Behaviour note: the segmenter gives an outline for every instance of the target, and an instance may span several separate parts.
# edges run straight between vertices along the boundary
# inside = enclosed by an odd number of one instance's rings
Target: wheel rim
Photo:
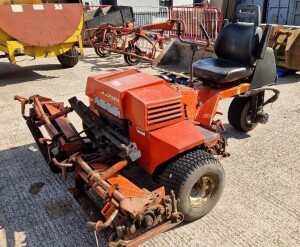
[[[140,59],[139,57],[135,57],[130,55],[128,58],[129,59],[131,63],[137,63],[141,60]]]
[[[190,203],[192,207],[200,207],[207,203],[209,200],[214,194],[217,188],[217,186],[216,179],[211,175],[205,175],[201,177],[200,177],[193,186],[190,191],[190,195],[189,197]]]
[[[251,112],[249,112],[249,113],[246,117],[246,123],[250,125],[251,123]]]
[[[246,129],[251,130],[256,127],[257,123],[252,123],[251,120],[251,113],[252,115],[251,106],[251,102],[249,101],[245,106],[242,113],[241,120],[241,124],[245,130]]]
[[[245,120],[247,124],[251,125],[251,113],[252,113],[251,109],[251,105],[250,103],[246,103],[248,104],[246,105],[244,110],[245,112]]]
[[[96,48],[98,52],[99,53],[103,55],[109,54],[108,53],[109,51],[102,48],[102,47],[98,47]]]
[[[124,57],[126,62],[132,65],[134,65],[138,64],[141,60],[141,59],[142,58],[131,55],[126,55],[126,53]],[[139,48],[135,47],[129,47],[125,50],[128,52],[136,54],[136,55],[140,55],[141,52]]]

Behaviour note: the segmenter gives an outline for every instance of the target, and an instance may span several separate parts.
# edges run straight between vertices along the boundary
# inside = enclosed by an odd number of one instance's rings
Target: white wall
[[[159,7],[159,0],[143,0],[145,1],[139,0],[118,0],[118,5],[133,6],[140,6],[155,7]]]
[[[189,5],[192,5],[193,4],[193,0],[173,0],[173,6]]]
[[[173,6],[190,5],[194,4],[193,3],[193,0],[173,0]],[[222,8],[223,2],[223,0],[207,0],[207,4],[208,2],[209,6],[214,7]]]

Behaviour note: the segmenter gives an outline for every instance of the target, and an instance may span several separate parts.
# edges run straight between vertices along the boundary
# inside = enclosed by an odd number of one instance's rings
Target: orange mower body
[[[267,47],[271,27],[268,25],[263,35],[259,23],[259,6],[240,5],[237,12],[237,17],[255,17],[255,24],[244,24],[236,20],[223,28],[214,46],[217,58],[207,58],[193,62],[195,53],[203,43],[182,40],[179,21],[177,28],[179,40],[189,45],[193,53],[190,69],[190,77],[172,73],[165,73],[155,76],[133,69],[92,76],[87,79],[86,94],[89,99],[89,107],[75,97],[69,99],[70,108],[63,104],[41,96],[35,95],[28,98],[15,95],[15,99],[21,102],[21,112],[34,138],[51,170],[56,173],[62,173],[65,179],[68,172],[74,172],[75,185],[71,191],[78,202],[90,217],[91,221],[86,224],[94,230],[103,232],[112,247],[136,246],[150,238],[179,224],[183,221],[195,221],[210,212],[221,196],[224,185],[224,171],[220,162],[214,155],[228,156],[226,139],[220,137],[219,128],[226,130],[221,120],[217,118],[219,101],[234,96],[228,111],[228,119],[230,124],[239,131],[247,132],[253,130],[259,123],[266,124],[269,116],[264,110],[264,106],[277,100],[279,93],[277,89],[270,87],[276,80],[276,64],[273,50]],[[67,115],[74,111],[82,121],[83,131],[77,131],[69,120]],[[88,195],[91,191],[97,195],[103,206],[99,207]],[[275,94],[265,101],[265,91],[271,91]],[[28,104],[32,105],[27,115],[25,110]],[[45,128],[49,136],[43,133],[40,128]],[[144,168],[136,172],[137,166]],[[152,187],[146,182],[153,182]]]
[[[130,119],[131,124],[128,131],[131,140],[136,143],[143,155],[138,162],[145,170],[152,174],[158,166],[171,158],[179,154],[198,146],[209,149],[214,147],[218,142],[221,148],[221,141],[218,133],[215,133],[216,126],[211,126],[212,119],[215,117],[218,103],[221,98],[227,98],[248,90],[250,85],[248,83],[229,88],[225,90],[215,90],[208,88],[204,88],[196,91],[187,86],[182,86],[179,88],[175,88],[162,79],[158,77],[134,70],[128,70],[126,71],[89,77],[87,82],[86,93],[90,100],[90,107],[98,116],[100,107],[105,109],[116,117],[123,119]],[[203,127],[208,127],[212,130],[205,130],[206,135],[200,132]],[[216,154],[222,152],[222,148],[213,152]],[[197,103],[202,101],[202,107]]]

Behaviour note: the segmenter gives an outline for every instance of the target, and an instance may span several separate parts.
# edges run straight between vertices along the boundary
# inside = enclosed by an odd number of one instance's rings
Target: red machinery
[[[124,54],[124,60],[130,65],[137,65],[141,60],[152,61],[155,57],[158,48],[163,48],[163,40],[165,40],[164,31],[176,31],[176,24],[180,22],[176,20],[169,20],[165,22],[135,27],[130,23],[126,23],[124,27],[118,27],[110,25],[102,25],[97,28],[85,29],[84,41],[85,43],[94,47],[96,53],[101,57],[108,57],[112,51],[113,53]]]
[[[258,8],[239,6],[236,21],[224,27],[215,44],[215,52],[219,58],[209,58],[194,62],[192,71],[193,75],[189,81],[166,75],[154,76],[135,70],[129,70],[88,77],[86,92],[90,103],[89,107],[75,97],[69,99],[70,107],[64,107],[62,103],[55,102],[50,99],[36,95],[28,98],[15,96],[21,103],[22,114],[40,149],[52,171],[64,173],[74,171],[75,183],[74,196],[91,218],[87,225],[98,231],[103,231],[111,246],[136,246],[149,238],[178,224],[184,220],[193,221],[202,217],[212,209],[220,197],[224,186],[224,171],[219,161],[213,155],[228,155],[225,149],[226,142],[217,131],[217,126],[223,126],[221,121],[215,118],[219,101],[229,97],[235,97],[229,109],[229,122],[236,128],[242,131],[250,131],[259,123],[267,123],[268,116],[262,108],[277,99],[279,90],[266,86],[276,81],[274,51],[266,46],[270,32],[270,25],[263,34],[258,24],[243,24],[237,20],[242,17],[254,17],[259,21]],[[124,172],[126,168],[139,165],[153,177],[161,186],[150,191],[136,185]],[[82,120],[84,131],[77,132],[66,116],[74,110]],[[97,193],[103,204],[100,210],[87,196],[86,191],[91,189]],[[264,94],[266,90],[274,91],[274,96],[265,101]],[[43,125],[50,136],[45,138],[40,129]],[[25,113],[26,104],[33,104],[28,116]],[[200,43],[190,42],[193,50]],[[245,14],[244,10],[255,12]]]

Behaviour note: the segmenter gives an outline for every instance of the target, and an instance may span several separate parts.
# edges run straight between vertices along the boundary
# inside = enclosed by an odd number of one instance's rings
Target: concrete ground
[[[221,160],[226,173],[226,183],[224,192],[218,204],[208,215],[197,221],[186,224],[156,236],[143,244],[144,247],[159,246],[300,246],[300,99],[300,75],[295,74],[279,79],[276,87],[281,91],[279,100],[265,108],[270,115],[268,124],[259,126],[250,133],[240,133],[232,128],[228,123],[226,114],[230,100],[225,100],[220,106],[224,111],[223,119],[227,130],[223,135],[228,138],[230,157]],[[6,60],[0,59],[0,238],[0,247],[21,246],[96,246],[94,233],[84,226],[88,219],[71,195],[67,192],[67,188],[72,187],[72,179],[62,181],[61,176],[50,173],[20,113],[20,103],[13,101],[13,96],[17,94],[27,96],[38,94],[64,101],[75,95],[80,99],[86,101],[84,93],[87,76],[108,71],[113,71],[128,68],[120,56],[115,56],[102,60],[95,55],[92,49],[86,49],[86,56],[81,58],[77,66],[70,69],[62,69],[56,58],[35,60],[28,57],[18,57],[17,66],[10,65]],[[155,74],[145,62],[139,68]],[[99,246],[107,246],[105,239],[99,234]],[[81,125],[73,116],[75,125]]]

